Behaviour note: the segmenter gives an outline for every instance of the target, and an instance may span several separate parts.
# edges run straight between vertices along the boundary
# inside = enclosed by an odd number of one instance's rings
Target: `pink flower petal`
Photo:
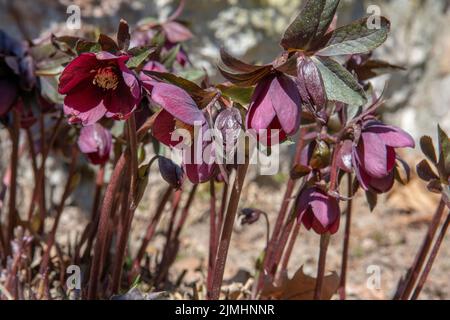
[[[293,135],[298,129],[300,120],[301,98],[295,82],[288,77],[281,74],[272,80],[268,94],[272,102],[273,109],[274,109],[281,125],[287,135]]]
[[[174,85],[160,82],[152,82],[151,97],[152,100],[159,105],[176,118],[189,125],[193,125],[197,122],[201,124],[205,123],[206,119],[203,113],[186,91]]]
[[[363,132],[361,136],[361,140],[357,147],[358,155],[362,165],[364,169],[370,176],[378,178],[382,178],[388,174],[387,167],[387,152],[386,147],[384,142],[377,134],[370,132]]]
[[[370,181],[370,188],[376,192],[379,193],[384,193],[390,190],[392,187],[394,183],[394,171],[391,171],[388,175],[382,178],[371,178]]]
[[[257,85],[253,94],[252,101],[247,114],[246,121],[247,129],[253,129],[257,131],[264,129],[268,129],[275,117],[276,113],[273,107],[271,98],[268,93],[270,86],[271,82],[273,78],[267,78],[262,81]]]
[[[413,138],[408,133],[401,129],[394,126],[389,126],[377,121],[375,121],[368,124],[365,130],[375,133],[383,140],[386,145],[392,147],[396,148],[401,147],[408,147],[415,148],[415,142]]]

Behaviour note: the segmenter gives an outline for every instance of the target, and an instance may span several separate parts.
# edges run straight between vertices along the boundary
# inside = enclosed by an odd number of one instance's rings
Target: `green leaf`
[[[420,145],[421,149],[424,154],[433,164],[437,164],[437,158],[435,150],[432,139],[430,136],[422,136],[420,140]]]
[[[83,40],[79,40],[81,41],[78,41],[76,48],[77,53],[80,54],[86,52],[91,52],[96,53],[102,50],[102,48],[100,44],[96,42],[89,41]]]
[[[169,69],[171,69],[176,59],[177,55],[180,51],[181,50],[181,46],[182,45],[178,44],[177,45],[170,49],[168,53],[163,57],[162,62],[165,67]]]
[[[336,13],[337,8],[339,4],[340,0],[328,0],[325,4],[320,18],[320,22],[316,33],[316,38],[319,38],[323,36],[327,31],[330,25],[331,24]]]
[[[332,59],[325,57],[312,57],[313,60],[321,73],[328,99],[332,101],[337,101],[345,103],[352,106],[359,106],[364,105],[367,101],[364,91],[350,72],[349,72],[337,62]]]
[[[287,28],[280,43],[283,48],[287,50],[292,49],[307,49],[309,43],[311,43],[317,31],[320,21],[320,17],[326,1],[324,0],[308,0],[305,4],[302,10],[292,23]]]
[[[447,182],[450,176],[450,141],[447,135],[438,124],[439,153],[439,161],[438,166],[440,171],[441,177],[442,178]]]
[[[196,81],[203,78],[205,75],[205,71],[201,69],[185,69],[187,70],[183,70],[178,73],[180,77],[184,78],[190,81]]]
[[[134,51],[130,51],[135,55],[133,57],[128,60],[126,64],[128,68],[132,69],[134,68],[138,68],[147,58],[154,50],[153,48],[148,48],[144,47],[139,49],[134,49]]]
[[[222,92],[222,94],[225,96],[229,98],[233,101],[245,106],[250,104],[252,95],[254,90],[254,87],[241,87],[233,85],[225,85],[221,84],[216,87]]]
[[[351,54],[368,53],[384,43],[390,30],[390,21],[383,17],[380,18],[381,23],[379,28],[369,29],[367,23],[369,17],[366,17],[355,22],[337,29],[333,31],[329,39],[323,48],[317,52],[317,55],[324,56],[347,55]]]
[[[308,0],[299,14],[286,30],[281,41],[281,45],[285,50],[294,49],[298,49],[307,50],[315,38],[320,37],[326,32],[333,19],[337,7],[340,1],[336,0]]]

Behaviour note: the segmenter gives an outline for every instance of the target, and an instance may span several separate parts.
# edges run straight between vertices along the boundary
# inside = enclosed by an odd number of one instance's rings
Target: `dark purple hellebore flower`
[[[177,140],[171,136],[178,129],[182,129],[187,130],[190,135],[190,148],[183,149],[183,165],[184,171],[191,182],[196,183],[200,183],[209,180],[214,173],[215,169],[215,163],[210,164],[203,162],[203,151],[208,150],[213,157],[212,141],[197,141],[199,137],[194,137],[195,126],[201,131],[203,137],[208,128],[208,124],[204,115],[190,95],[184,90],[174,85],[150,80],[143,79],[143,86],[149,93],[152,101],[162,108],[155,120],[152,131],[153,135],[157,140],[166,145],[172,147],[177,147],[183,140],[182,136]],[[199,154],[200,160],[196,160],[195,150]]]
[[[247,129],[254,129],[257,135],[259,130],[268,129],[267,135],[268,137],[267,144],[273,144],[272,138],[270,132],[271,129],[279,130],[278,138],[280,142],[284,141],[287,137],[296,133],[299,127],[300,121],[301,98],[296,83],[290,77],[280,73],[268,76],[258,83],[255,89],[246,119],[246,125]]]
[[[20,91],[31,91],[35,85],[36,79],[34,75],[34,61],[28,53],[28,47],[23,43],[11,37],[0,29],[0,117],[5,116],[19,101]]]
[[[317,234],[323,234],[328,232],[332,234],[336,233],[339,227],[340,219],[340,210],[337,199],[327,194],[321,189],[317,187],[312,187],[302,190],[297,202],[297,218],[299,222],[303,223],[306,229],[310,230],[312,228]]]
[[[141,95],[141,89],[138,80],[134,74],[129,70],[125,64],[129,57],[125,55],[117,56],[107,52],[103,51],[98,53],[83,53],[66,66],[60,78],[59,89],[59,93],[66,95],[64,102],[64,109],[65,113],[71,116],[69,122],[82,122],[83,125],[89,125],[98,121],[104,116],[111,117],[118,120],[127,119],[140,101]]]
[[[173,141],[172,136],[172,132],[176,129],[184,129],[193,134],[195,125],[201,126],[207,122],[204,114],[198,107],[196,103],[186,91],[174,85],[156,81],[152,79],[141,78],[145,89],[150,93],[150,99],[155,103],[162,108],[155,120],[153,128],[153,134],[156,139],[166,145],[173,147],[177,145],[181,140]]]
[[[341,169],[350,172],[353,165],[357,179],[364,190],[370,190],[380,194],[388,191],[392,188],[394,181],[394,169],[397,156],[394,148],[415,147],[415,143],[412,137],[400,128],[383,124],[382,122],[372,120],[363,124],[361,134],[358,141],[353,143],[349,140],[345,141],[341,148],[338,160],[338,164]]]
[[[81,151],[82,152],[87,155],[91,163],[103,165],[109,160],[111,148],[112,148],[112,136],[110,132],[99,124],[97,123],[92,125],[86,126],[81,129],[79,138],[78,139],[78,145]]]

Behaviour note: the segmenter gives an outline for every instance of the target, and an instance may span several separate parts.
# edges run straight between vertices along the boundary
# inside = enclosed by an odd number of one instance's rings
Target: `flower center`
[[[107,90],[111,90],[109,89],[115,90],[117,87],[119,80],[117,75],[113,67],[102,67],[104,68],[100,68],[96,71],[96,75],[94,76],[93,83],[94,84],[101,88]]]

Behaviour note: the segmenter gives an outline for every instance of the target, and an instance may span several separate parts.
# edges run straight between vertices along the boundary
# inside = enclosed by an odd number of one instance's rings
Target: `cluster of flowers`
[[[202,132],[215,125],[227,129],[241,127],[240,114],[245,115],[245,129],[259,133],[262,129],[270,133],[266,144],[282,143],[299,131],[302,113],[309,122],[316,123],[315,130],[319,132],[304,149],[299,165],[307,177],[307,184],[298,197],[297,209],[299,218],[308,229],[313,228],[317,233],[337,232],[340,214],[337,197],[323,181],[330,181],[334,171],[354,172],[360,186],[366,191],[381,193],[388,191],[393,185],[397,158],[395,148],[414,147],[414,140],[401,129],[384,124],[375,118],[375,108],[370,107],[353,119],[345,119],[342,115],[347,114],[345,101],[328,97],[324,74],[320,67],[338,64],[329,57],[343,54],[336,45],[338,37],[344,27],[336,29],[332,19],[328,19],[318,32],[306,41],[293,33],[295,21],[288,29],[281,43],[285,50],[272,63],[265,65],[253,65],[240,61],[222,50],[219,70],[229,82],[214,86],[205,79],[201,87],[189,81],[175,76],[159,61],[161,56],[175,53],[175,59],[182,68],[190,63],[179,43],[191,39],[192,33],[176,19],[180,13],[176,13],[163,23],[152,22],[141,25],[130,35],[126,23],[122,21],[116,42],[106,36],[101,37],[95,47],[74,57],[64,69],[59,79],[58,92],[65,96],[63,106],[69,123],[82,125],[78,145],[94,164],[104,164],[109,160],[112,147],[112,136],[108,129],[100,124],[102,119],[125,120],[135,116],[140,125],[152,115],[151,106],[159,108],[155,117],[152,132],[153,137],[168,147],[176,147],[179,141],[174,141],[172,133],[177,129],[184,129],[194,134],[194,124],[200,124]],[[32,90],[36,82],[33,65],[25,47],[16,43],[1,32],[1,68],[0,89],[3,97],[0,107],[0,116],[5,117],[12,108],[23,110],[23,93]],[[209,180],[219,173],[216,163],[191,164],[191,153],[184,152],[183,170],[192,183],[201,183]],[[365,79],[360,73],[371,56],[362,54],[374,48],[355,48],[354,52],[345,54],[347,70],[357,75],[360,82],[354,91],[362,90]],[[250,89],[251,96],[246,110],[230,92],[236,88]],[[340,131],[324,135],[334,114],[341,116]],[[141,56],[133,49],[146,47],[153,48],[136,65],[135,60]],[[320,156],[335,159],[332,163],[327,159],[316,160],[318,146],[325,146],[328,151]],[[156,39],[161,34],[164,40],[155,47]],[[205,150],[211,142],[200,142],[201,148]],[[388,28],[389,23],[383,20],[383,27]]]

